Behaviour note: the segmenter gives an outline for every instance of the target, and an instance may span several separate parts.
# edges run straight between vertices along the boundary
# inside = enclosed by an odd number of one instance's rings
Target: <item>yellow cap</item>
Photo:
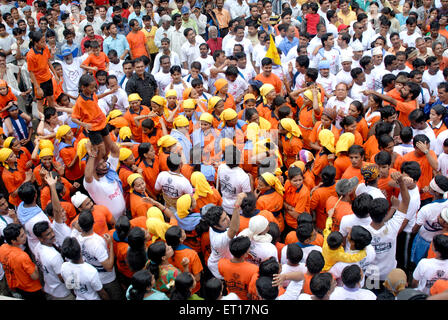
[[[336,145],[335,154],[338,155],[339,155],[340,152],[348,151],[349,148],[353,145],[355,141],[355,137],[353,133],[349,132],[344,132],[346,133],[341,134]]]
[[[167,148],[171,146],[176,144],[178,141],[173,137],[169,135],[164,135],[157,141],[157,145],[160,147]]]
[[[13,140],[16,138],[13,137],[8,137],[8,138],[4,140],[3,147],[5,148],[9,148],[13,145],[11,145]]]
[[[129,123],[124,117],[120,116],[110,120],[109,123],[111,125],[115,127],[116,128],[120,128],[129,126]]]
[[[200,117],[200,121],[205,121],[211,124],[213,124],[213,117],[210,113],[204,112],[203,112]]]
[[[135,180],[139,178],[142,178],[143,180],[143,176],[137,173],[132,173],[134,174],[129,175],[127,179],[128,186],[129,185],[132,189],[132,186]]]
[[[54,146],[51,140],[43,139],[39,141],[39,150],[41,150],[45,148],[51,148],[49,149],[54,150]]]
[[[87,152],[86,148],[86,144],[90,141],[89,140],[88,138],[83,138],[78,142],[77,149],[77,153],[79,161],[79,165],[81,168],[81,161],[85,156]]]
[[[0,149],[0,161],[5,168],[8,169],[9,169],[9,167],[6,163],[7,160],[13,152],[12,149],[8,148],[4,148]]]
[[[173,124],[174,128],[184,127],[189,126],[189,121],[186,117],[182,115],[179,115],[174,119]]]
[[[46,148],[42,149],[39,153],[39,158],[43,158],[44,157],[49,156],[53,157],[54,154],[52,149],[48,148]]]
[[[248,140],[255,141],[259,139],[260,128],[257,123],[253,122],[247,126],[246,133],[246,135]]]
[[[327,129],[322,129],[319,133],[318,138],[321,145],[322,146],[326,148],[332,153],[336,152],[335,151],[334,144],[335,138],[333,132]]]
[[[238,116],[235,110],[234,110],[230,108],[223,110],[223,111],[220,116],[221,120],[225,121],[229,121],[234,119]]]
[[[187,217],[190,212],[190,210],[189,212],[192,203],[192,199],[190,195],[191,194],[185,194],[178,198],[176,205],[177,213],[177,215],[182,219],[186,217]]]
[[[60,141],[61,141],[61,138],[67,134],[71,130],[70,126],[66,125],[63,125],[59,127],[56,134],[56,139]]]
[[[280,120],[280,122],[281,126],[288,132],[287,135],[288,138],[291,138],[291,136],[300,137],[302,133],[296,122],[293,119],[289,118],[284,118]]]
[[[132,151],[130,149],[126,148],[122,147],[124,148],[120,148],[119,157],[119,161],[123,161],[127,159],[132,155]]]
[[[118,110],[119,109],[115,109],[111,111],[110,111],[106,119],[107,121],[108,122],[109,122],[114,119],[118,117],[123,116],[123,115],[122,111]]]
[[[215,84],[216,92],[219,92],[224,86],[228,84],[228,81],[226,79],[222,78],[221,78],[217,80],[216,79],[214,86]]]
[[[152,97],[151,102],[153,102],[159,105],[160,106],[166,107],[164,106],[166,106],[166,99],[161,96],[157,95]]]
[[[123,141],[127,138],[131,138],[132,137],[132,133],[130,128],[127,126],[123,126],[119,131],[119,136],[121,140],[122,141]]]
[[[213,111],[217,103],[222,100],[222,98],[217,96],[214,96],[210,98],[208,102],[208,109],[209,111]]]
[[[244,97],[243,102],[246,102],[248,100],[252,100],[250,99],[256,100],[256,98],[253,94],[249,93],[250,94],[246,94]]]
[[[128,96],[128,101],[130,102],[137,101],[141,101],[142,99],[138,93],[133,93]]]
[[[177,98],[177,91],[174,89],[169,89],[171,90],[167,90],[165,96],[166,98],[174,96]]]
[[[194,99],[188,99],[184,100],[182,104],[184,109],[195,109],[196,105],[196,103]]]

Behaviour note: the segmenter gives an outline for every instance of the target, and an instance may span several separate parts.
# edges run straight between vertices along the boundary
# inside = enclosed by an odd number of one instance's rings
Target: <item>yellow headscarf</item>
[[[173,127],[176,128],[189,126],[189,120],[183,115],[179,115],[174,119],[173,123]]]
[[[132,151],[130,149],[126,148],[122,147],[124,148],[120,148],[119,157],[119,161],[123,161],[127,159],[132,155]]]
[[[253,122],[247,126],[246,133],[246,135],[247,139],[253,141],[253,142],[258,140],[259,138],[260,132],[260,128],[257,123]]]
[[[214,96],[210,98],[208,102],[208,111],[213,111],[217,103],[222,100],[222,98],[218,96]]]
[[[256,100],[256,98],[253,94],[249,93],[245,95],[243,101],[244,102],[248,101],[246,100],[252,100],[250,99],[255,100]]]
[[[147,216],[146,225],[148,231],[152,236],[152,242],[154,242],[159,238],[165,241],[165,234],[167,230],[171,225],[165,222],[163,214],[159,208],[154,206],[149,208],[147,212]]]
[[[301,169],[303,173],[305,170],[305,164],[304,162],[299,160],[300,161],[297,161],[292,164],[291,165],[290,167],[295,166],[293,167],[297,167]]]
[[[129,175],[127,179],[127,182],[130,187],[131,187],[130,192],[133,192],[133,188],[132,185],[136,179],[141,178],[143,179],[143,176],[137,173],[132,173],[134,174]]]
[[[169,135],[164,135],[157,141],[157,145],[160,147],[167,148],[177,143],[179,141],[173,137]]]
[[[175,96],[177,99],[177,91],[174,89],[169,89],[171,90],[167,90],[165,96],[167,98],[173,96]]]
[[[279,179],[273,174],[269,172],[265,172],[267,173],[264,173],[260,176],[272,187],[274,187],[275,191],[279,193],[281,195],[283,195],[284,191],[284,188]]]
[[[261,95],[263,99],[263,103],[265,104],[267,103],[266,96],[267,94],[273,90],[275,90],[275,88],[272,84],[266,83],[267,84],[263,84],[260,88],[260,95]]]
[[[67,134],[71,130],[70,126],[67,125],[63,125],[59,127],[56,133],[56,139],[60,141],[61,141],[61,138]]]
[[[85,156],[87,153],[86,147],[86,143],[90,141],[89,140],[88,138],[83,138],[78,142],[77,149],[77,153],[79,161],[79,165],[81,168],[81,161]]]
[[[8,138],[4,140],[3,147],[4,148],[10,148],[13,140],[16,138],[13,137],[8,137]]]
[[[333,132],[327,129],[322,129],[319,133],[318,138],[321,145],[322,146],[326,148],[332,153],[336,152],[335,151],[334,145],[335,139]]]
[[[269,150],[265,143],[272,142],[271,139],[267,138],[259,141],[254,144],[253,147],[252,151],[253,155],[257,155],[263,152],[268,152]],[[282,166],[282,158],[278,150],[278,149],[275,151],[275,155],[279,161]]]
[[[128,102],[139,101],[143,100],[142,99],[138,93],[133,93],[129,95],[128,98]]]
[[[215,84],[216,92],[219,92],[224,86],[228,84],[228,81],[226,80],[227,79],[221,78],[217,80],[216,79]]]
[[[341,134],[336,144],[336,148],[335,153],[337,155],[339,155],[340,152],[347,151],[353,145],[355,141],[355,137],[353,133],[349,132],[344,132],[346,133]]]
[[[232,145],[234,146],[235,145],[232,139],[228,138],[222,138],[220,141],[220,147],[223,152],[227,146]]]
[[[6,162],[10,156],[13,152],[12,149],[4,147],[5,148],[0,149],[0,161],[5,168],[8,169],[9,169],[9,167]]]
[[[111,122],[109,121],[112,120],[121,116],[123,116],[123,115],[122,111],[118,110],[119,109],[115,109],[111,111],[110,111],[107,117],[106,118],[107,122]]]
[[[119,136],[122,141],[123,141],[127,138],[131,138],[132,137],[132,133],[131,129],[127,126],[123,127],[119,130]]]
[[[42,158],[47,156],[51,156],[53,157],[54,155],[53,150],[49,148],[46,148],[42,149],[39,153],[39,158]]]
[[[289,118],[284,118],[280,120],[280,122],[281,126],[287,131],[288,131],[287,135],[286,135],[289,140],[292,136],[299,137],[301,136],[301,131],[297,124],[293,119]]]
[[[43,139],[39,141],[39,150],[41,150],[45,148],[49,148],[53,150],[54,150],[54,146],[52,142],[50,141],[52,140]]]
[[[213,115],[211,115],[211,114],[207,112],[203,112],[200,117],[200,121],[205,121],[211,124],[213,124]]]
[[[313,101],[313,94],[311,89],[306,90],[304,93],[303,93],[305,97],[307,97],[309,100]],[[319,104],[319,106],[322,106],[321,95],[320,90],[318,90],[317,95],[318,100]]]
[[[167,102],[166,99],[161,96],[157,95],[152,97],[151,102],[153,102],[161,106],[165,107]]]
[[[234,110],[230,108],[223,110],[223,111],[220,116],[221,120],[225,121],[229,121],[235,119],[238,115],[235,110]]]
[[[269,121],[262,117],[259,117],[259,121],[260,125],[259,125],[261,130],[270,130],[271,128],[271,123]]]
[[[196,200],[200,197],[206,197],[208,193],[209,194],[213,194],[212,187],[211,189],[210,185],[206,179],[205,175],[200,172],[196,171],[192,173],[191,178],[190,180],[192,185],[195,189],[195,192],[193,196]]]
[[[177,212],[178,217],[182,219],[186,217],[187,217],[190,212],[189,210],[191,206],[192,202],[191,196],[189,194],[185,194],[180,197],[177,200],[176,206]]]
[[[194,99],[189,99],[191,98],[184,100],[182,104],[183,108],[186,109],[195,109],[196,105],[196,103]]]

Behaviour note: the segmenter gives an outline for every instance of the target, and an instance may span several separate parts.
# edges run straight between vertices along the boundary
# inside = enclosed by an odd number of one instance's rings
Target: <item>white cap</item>
[[[378,55],[382,55],[383,53],[383,51],[381,47],[379,46],[378,46],[374,48],[373,47],[372,56]]]
[[[448,222],[448,208],[444,208],[445,209],[442,209],[441,213],[441,217],[447,224]]]
[[[352,62],[352,60],[351,56],[347,55],[342,55],[341,58],[341,63],[348,62]]]
[[[88,199],[88,197],[80,192],[78,191],[71,197],[71,201],[73,205],[77,208],[79,208],[86,199]]]
[[[351,48],[352,46],[353,51],[364,51],[364,47],[362,45],[359,41],[354,41],[356,42],[352,43]]]

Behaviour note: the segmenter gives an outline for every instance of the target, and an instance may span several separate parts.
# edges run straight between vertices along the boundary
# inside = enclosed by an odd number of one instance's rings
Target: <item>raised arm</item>
[[[239,230],[240,222],[240,206],[242,202],[242,200],[246,197],[246,193],[240,193],[238,195],[235,203],[233,212],[229,227],[227,232],[228,238],[232,239],[236,236]]]
[[[56,222],[61,224],[64,223],[63,215],[62,212],[62,208],[56,189],[57,178],[53,177],[51,173],[47,173],[45,177],[45,180],[49,186],[51,194],[51,202],[53,206],[53,217]]]

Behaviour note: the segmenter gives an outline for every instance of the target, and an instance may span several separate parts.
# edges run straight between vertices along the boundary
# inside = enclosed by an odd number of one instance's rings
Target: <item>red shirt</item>
[[[207,43],[209,47],[211,52],[210,54],[213,55],[214,51],[218,50],[222,50],[222,39],[223,38],[219,37],[215,39],[210,38],[206,43]]]

